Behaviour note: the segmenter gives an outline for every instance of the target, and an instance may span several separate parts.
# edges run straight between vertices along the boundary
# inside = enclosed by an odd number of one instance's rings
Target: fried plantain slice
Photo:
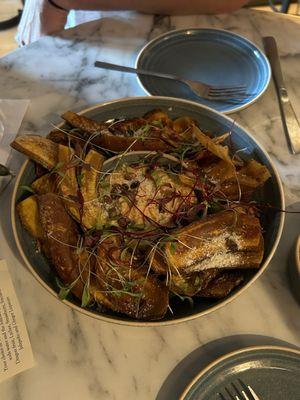
[[[228,165],[232,167],[234,170],[234,165],[229,155],[229,150],[227,146],[220,145],[220,144],[201,131],[198,127],[194,125],[192,128],[193,133],[202,146],[217,157],[223,160],[228,163]]]
[[[66,120],[71,126],[82,130],[84,139],[97,146],[116,152],[123,151],[127,149],[134,150],[151,150],[156,151],[160,150],[165,151],[171,148],[167,141],[162,137],[163,129],[153,125],[149,125],[147,120],[142,118],[136,118],[121,120],[109,125],[108,123],[95,121],[88,118],[69,111],[62,115],[62,118]]]
[[[49,170],[53,169],[57,165],[58,159],[58,145],[50,140],[41,136],[29,135],[23,135],[18,137],[11,143],[11,147],[27,156],[32,160],[41,165],[45,168]]]
[[[31,187],[35,192],[36,194],[40,195],[48,193],[55,192],[56,190],[56,183],[57,177],[53,174],[48,173],[44,175],[43,175],[35,180],[31,185]]]
[[[90,134],[94,134],[96,132],[106,128],[107,124],[93,120],[81,115],[75,113],[71,111],[68,111],[61,115],[61,116],[65,121],[69,123],[72,127],[77,128],[81,130]]]
[[[47,134],[47,139],[48,139],[58,144],[67,145],[68,145],[68,138],[66,134],[61,130],[57,129],[50,131],[48,135]]]
[[[259,268],[263,255],[264,249],[262,231],[260,224],[259,219],[254,216],[234,210],[226,210],[206,217],[174,232],[174,236],[177,241],[176,245],[172,247],[171,243],[166,244],[165,252],[167,264],[176,272],[187,274],[212,268],[223,269],[246,268]]]
[[[30,234],[33,238],[37,239],[41,239],[43,236],[43,231],[40,223],[40,219],[37,199],[37,195],[32,195],[19,203],[17,206],[17,211],[21,222],[24,227]]]
[[[218,274],[218,269],[207,269],[209,270],[196,272],[188,275],[184,275],[172,274],[170,281],[170,290],[175,293],[179,295],[188,296],[193,296],[200,291],[205,289],[211,280],[213,280]]]
[[[79,191],[77,179],[76,174],[76,166],[74,162],[74,153],[73,149],[62,145],[58,145],[58,152],[59,168],[58,172],[60,176],[57,183],[59,192],[63,198],[65,206],[70,214],[78,221],[80,220],[80,212],[79,212],[81,204],[80,203],[81,199],[78,198]]]
[[[260,187],[262,187],[271,176],[269,171],[265,166],[254,160],[249,161],[244,163],[243,167],[236,170],[231,168],[229,164],[223,160],[219,160],[218,162],[214,162],[204,167],[200,167],[202,171],[206,176],[208,180],[219,186],[218,195],[221,198],[232,200],[238,200],[249,201],[252,197],[254,192]]]
[[[43,246],[45,253],[50,259],[58,275],[65,285],[70,285],[76,282],[71,290],[77,297],[81,298],[83,290],[84,282],[77,277],[80,275],[78,257],[76,250],[78,245],[79,235],[76,223],[67,212],[62,201],[59,196],[52,193],[49,193],[44,195],[38,196],[38,203],[41,225],[44,233]]]
[[[133,260],[132,256],[129,252],[124,255],[121,243],[119,237],[115,235],[103,240],[98,249],[97,265],[96,267],[98,282],[98,290],[94,292],[95,299],[106,306],[109,304],[109,308],[114,311],[122,313],[134,318],[146,320],[155,320],[163,318],[167,310],[168,304],[168,289],[165,283],[160,281],[153,275],[147,273],[147,270],[141,267]]]
[[[94,144],[101,147],[112,151],[119,152],[129,149],[133,151],[147,151],[145,150],[154,151],[166,151],[170,149],[170,145],[163,140],[159,138],[145,137],[131,137],[114,135],[107,130],[96,136],[90,141]]]
[[[83,208],[82,224],[88,229],[97,226],[99,212],[101,212],[101,203],[98,198],[98,182],[100,177],[100,173],[103,163],[105,159],[101,154],[93,150],[90,150],[87,155],[84,161],[84,164],[81,171],[81,183],[80,188],[84,203]]]
[[[217,299],[226,297],[233,289],[243,282],[244,278],[242,271],[233,271],[224,271],[220,273],[213,279],[203,288],[196,294],[196,296],[208,298],[215,298]]]
[[[173,123],[173,122],[170,118],[167,113],[160,109],[155,109],[146,113],[143,118],[149,122],[155,124],[172,127]]]
[[[271,176],[270,172],[265,165],[263,165],[255,160],[251,160],[247,162],[242,168],[237,171],[237,177],[241,185],[242,185],[250,190],[252,189],[252,194],[254,190],[264,185]]]

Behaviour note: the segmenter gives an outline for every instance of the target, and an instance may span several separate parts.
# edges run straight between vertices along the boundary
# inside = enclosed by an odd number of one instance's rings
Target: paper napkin
[[[10,144],[18,133],[22,122],[30,102],[29,100],[20,100],[0,99],[0,163],[5,165],[9,157],[11,151]]]

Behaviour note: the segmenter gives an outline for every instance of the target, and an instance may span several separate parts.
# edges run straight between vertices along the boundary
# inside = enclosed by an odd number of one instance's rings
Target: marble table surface
[[[9,189],[1,199],[0,258],[7,258],[26,321],[36,362],[35,367],[5,382],[0,385],[0,399],[13,400],[63,400],[176,399],[186,383],[211,359],[231,349],[258,343],[287,343],[300,346],[300,310],[289,289],[286,269],[291,248],[299,231],[300,214],[287,214],[284,232],[277,252],[265,274],[237,299],[214,313],[187,323],[159,328],[139,328],[120,326],[91,319],[72,310],[47,293],[32,277],[25,268],[18,254],[11,231],[9,212],[11,194]],[[101,20],[90,22],[67,31],[56,37],[46,37],[26,48],[19,49],[0,60],[0,98],[31,99],[31,104],[20,131],[46,133],[59,120],[58,115],[66,109],[79,109],[86,105],[121,97],[145,95],[134,76],[94,69],[93,64],[96,59],[133,66],[138,50],[150,39],[161,33],[177,28],[210,27],[227,29],[245,36],[261,47],[261,36],[274,35],[277,40],[287,87],[296,112],[300,116],[300,18],[248,10],[242,10],[231,15],[212,16],[156,17],[131,13],[104,13]],[[288,209],[300,209],[300,156],[289,155],[282,127],[274,87],[272,82],[265,94],[252,106],[232,116],[255,136],[265,147],[276,164],[283,181]],[[16,171],[23,158],[15,153],[9,163]]]

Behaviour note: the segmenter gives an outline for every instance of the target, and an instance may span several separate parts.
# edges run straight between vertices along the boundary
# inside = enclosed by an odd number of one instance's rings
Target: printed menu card
[[[0,383],[6,379],[15,375],[34,366],[35,364],[33,357],[32,351],[23,316],[12,282],[7,264],[5,260],[0,260]]]

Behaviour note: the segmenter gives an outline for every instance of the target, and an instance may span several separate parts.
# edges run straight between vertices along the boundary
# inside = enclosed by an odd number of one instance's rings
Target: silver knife
[[[287,90],[284,82],[278,54],[277,46],[274,37],[264,37],[263,40],[264,48],[272,69],[273,78],[275,83],[276,89],[280,107],[281,117],[283,125],[284,130],[286,135],[290,150],[294,154],[300,154],[300,125],[296,115],[289,99]]]

